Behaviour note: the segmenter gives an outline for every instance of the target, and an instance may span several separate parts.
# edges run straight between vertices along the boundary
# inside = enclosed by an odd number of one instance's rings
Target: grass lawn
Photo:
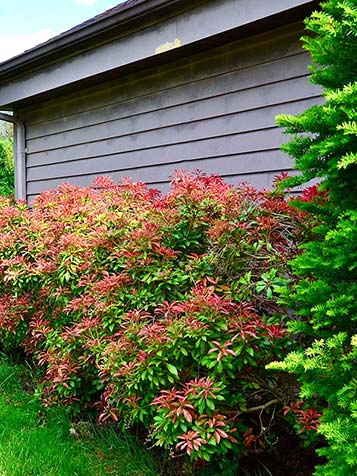
[[[141,447],[134,437],[118,436],[113,430],[104,428],[99,430],[88,423],[79,423],[73,426],[66,414],[60,410],[54,410],[44,418],[40,404],[34,399],[32,395],[24,391],[21,384],[24,376],[24,371],[21,367],[10,364],[5,361],[0,361],[0,476],[147,476],[157,476],[152,456]]]

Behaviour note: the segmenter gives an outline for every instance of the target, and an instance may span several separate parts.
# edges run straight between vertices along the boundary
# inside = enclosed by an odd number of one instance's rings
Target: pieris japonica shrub
[[[305,214],[291,207],[279,192],[258,191],[246,185],[233,188],[216,176],[176,173],[169,193],[163,196],[139,183],[128,181],[116,184],[107,178],[100,178],[86,189],[63,184],[58,190],[42,193],[29,209],[22,203],[12,206],[6,198],[0,202],[0,340],[3,351],[25,355],[39,368],[39,391],[45,405],[64,404],[76,412],[95,408],[102,422],[111,420],[128,427],[139,423],[146,427],[153,442],[178,454],[187,454],[193,460],[209,460],[230,451],[242,454],[269,446],[269,429],[276,414],[295,397],[296,386],[282,375],[264,369],[267,363],[283,357],[291,345],[283,320],[284,310],[278,303],[279,291],[290,280],[286,262],[294,257],[303,232],[310,227]]]

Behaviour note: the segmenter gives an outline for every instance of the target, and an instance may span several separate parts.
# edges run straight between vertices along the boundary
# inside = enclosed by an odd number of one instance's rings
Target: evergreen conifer
[[[325,100],[324,104],[314,106],[298,116],[278,116],[278,123],[294,137],[282,148],[295,158],[296,168],[302,173],[297,177],[288,179],[288,185],[305,184],[312,179],[317,179],[319,185],[312,188],[296,202],[297,206],[306,211],[318,225],[303,247],[302,254],[291,264],[296,277],[296,283],[288,290],[286,299],[296,311],[297,319],[289,324],[291,332],[298,335],[303,348],[288,355],[284,362],[274,363],[270,367],[289,371],[297,374],[301,387],[301,398],[312,399],[324,409],[318,432],[325,437],[326,444],[318,453],[326,458],[327,463],[316,468],[316,476],[351,476],[357,473],[357,241],[357,0],[328,0],[321,4],[321,10],[313,13],[305,24],[312,34],[303,38],[305,47],[312,55],[311,80],[322,87]]]

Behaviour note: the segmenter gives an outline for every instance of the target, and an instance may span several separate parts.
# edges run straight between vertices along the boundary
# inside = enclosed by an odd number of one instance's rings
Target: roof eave
[[[29,67],[49,62],[55,56],[57,60],[59,55],[66,54],[69,49],[73,53],[73,45],[76,45],[76,50],[80,49],[82,45],[105,34],[106,35],[115,28],[135,22],[155,13],[159,10],[171,9],[177,5],[182,4],[182,0],[139,0],[134,5],[130,2],[127,7],[120,10],[107,17],[101,18],[88,24],[84,23],[55,37],[0,64],[0,79],[10,74],[12,76],[21,73],[21,71]]]

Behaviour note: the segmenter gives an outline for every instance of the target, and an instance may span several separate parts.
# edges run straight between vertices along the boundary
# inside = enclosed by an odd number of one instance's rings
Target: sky
[[[42,42],[46,41],[50,38],[77,25],[90,18],[124,1],[125,0],[0,0],[0,62],[4,61]]]

